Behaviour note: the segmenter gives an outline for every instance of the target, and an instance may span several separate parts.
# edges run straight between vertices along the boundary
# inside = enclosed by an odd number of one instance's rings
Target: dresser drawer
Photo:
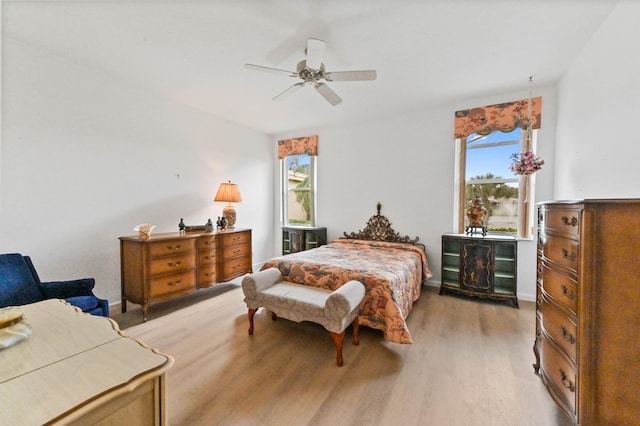
[[[556,400],[570,412],[574,418],[576,414],[576,372],[574,366],[555,348],[551,344],[545,337],[542,337],[540,346],[541,354],[541,369],[546,379],[547,385],[552,389],[552,395],[559,398],[561,401]]]
[[[190,238],[188,239],[172,239],[163,241],[153,242],[148,244],[148,254],[152,257],[158,257],[194,251],[196,246],[195,238]]]
[[[194,269],[180,273],[153,278],[150,283],[150,293],[151,299],[169,295],[173,293],[178,293],[194,291],[196,288],[196,270]]]
[[[239,245],[229,247],[225,247],[222,251],[222,261],[225,262],[231,259],[238,257],[250,257],[251,251],[251,246],[247,244]]]
[[[198,249],[200,250],[204,250],[215,249],[216,245],[216,236],[214,235],[208,235],[202,236],[202,235],[198,237]]]
[[[555,299],[558,303],[566,307],[576,313],[578,304],[578,286],[577,281],[566,274],[562,273],[550,268],[545,262],[540,261],[538,268],[539,278],[541,285],[545,292]]]
[[[239,274],[251,272],[251,258],[241,258],[234,261],[225,262],[223,265],[222,270],[223,279],[228,279],[232,277],[238,276]]]
[[[551,336],[557,345],[561,347],[574,363],[576,362],[576,350],[577,326],[568,316],[560,311],[553,303],[549,301],[543,296],[539,305],[541,316],[541,326],[544,331]]]
[[[542,236],[542,256],[551,262],[557,265],[577,273],[578,265],[579,243],[576,241],[564,238],[559,238],[546,236]]]
[[[250,242],[251,238],[251,234],[247,230],[242,232],[236,232],[224,234],[221,235],[222,239],[222,246],[226,247],[237,244],[246,244]]]
[[[158,259],[152,259],[149,263],[149,272],[151,276],[181,271],[196,267],[195,257],[194,253],[188,253],[182,255],[166,257]]]
[[[216,258],[216,251],[214,250],[209,250],[207,251],[202,251],[198,253],[198,260],[199,266],[207,265],[211,264],[215,264]]]
[[[209,264],[211,265],[201,266],[198,270],[198,287],[208,287],[216,283],[216,264]]]
[[[579,236],[581,208],[560,208],[558,209],[541,210],[539,214],[539,225],[544,227],[546,232],[551,232],[559,234],[565,234],[570,237]]]

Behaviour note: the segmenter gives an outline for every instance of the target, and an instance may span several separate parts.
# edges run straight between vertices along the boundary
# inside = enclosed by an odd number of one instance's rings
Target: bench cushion
[[[330,292],[323,289],[291,283],[281,282],[268,288],[261,293],[261,297],[264,301],[264,305],[281,317],[297,322],[306,321],[310,321],[320,323],[324,322],[324,306]]]
[[[349,281],[336,290],[332,291],[326,289],[283,281],[280,271],[275,268],[269,268],[256,273],[247,275],[243,278],[242,287],[245,296],[244,300],[249,310],[249,334],[253,335],[254,325],[254,313],[262,306],[272,311],[274,319],[280,317],[297,322],[308,321],[320,324],[329,332],[336,346],[338,367],[343,365],[342,348],[346,328],[353,323],[353,341],[356,346],[359,342],[358,337],[359,322],[357,318],[360,310],[359,306],[365,297],[365,288],[363,284],[357,281]]]
[[[250,310],[265,307],[280,317],[297,322],[308,321],[323,325],[329,331],[335,333],[342,333],[351,322],[355,319],[359,312],[358,308],[364,297],[365,289],[361,283],[356,281],[349,281],[335,291],[283,281],[279,270],[272,268],[245,276],[242,282],[242,286],[245,297],[245,302]]]
[[[270,268],[253,274],[249,274],[244,277],[242,281],[242,287],[246,302],[249,308],[256,309],[261,305],[250,304],[258,297],[258,293],[271,286],[281,281],[282,281],[282,276],[279,270],[275,268]]]

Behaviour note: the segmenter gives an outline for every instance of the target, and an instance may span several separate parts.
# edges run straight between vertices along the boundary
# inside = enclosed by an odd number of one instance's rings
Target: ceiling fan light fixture
[[[363,70],[330,72],[326,72],[325,66],[322,61],[326,42],[318,39],[309,38],[307,44],[307,48],[305,49],[306,59],[299,62],[296,67],[296,72],[292,72],[280,69],[250,64],[245,64],[245,68],[252,70],[256,70],[268,72],[285,73],[292,77],[296,77],[302,80],[302,81],[291,86],[273,98],[273,100],[280,100],[289,96],[308,83],[313,83],[316,90],[333,106],[337,105],[343,101],[330,87],[326,85],[323,81],[369,81],[377,79],[377,74],[375,70]]]

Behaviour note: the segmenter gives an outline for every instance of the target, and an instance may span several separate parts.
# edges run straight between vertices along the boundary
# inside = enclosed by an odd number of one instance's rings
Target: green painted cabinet
[[[282,228],[282,254],[284,255],[312,249],[326,244],[327,240],[326,227],[291,226]]]
[[[461,294],[469,296],[509,301],[518,308],[517,291],[517,239],[509,236],[471,236],[459,234],[444,234],[442,238],[442,268],[440,294],[447,292]]]

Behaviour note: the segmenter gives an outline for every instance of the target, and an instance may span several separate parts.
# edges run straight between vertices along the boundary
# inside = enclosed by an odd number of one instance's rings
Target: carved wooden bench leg
[[[345,331],[341,332],[343,333],[336,333],[330,332],[330,334],[335,344],[337,352],[337,365],[342,367],[343,363],[342,350],[344,338],[345,336]]]
[[[252,335],[254,330],[254,321],[253,323],[254,316],[257,310],[258,309],[248,309],[249,328],[248,333],[250,335]]]
[[[359,320],[357,315],[352,323],[353,327],[353,344],[355,345],[359,345]]]

